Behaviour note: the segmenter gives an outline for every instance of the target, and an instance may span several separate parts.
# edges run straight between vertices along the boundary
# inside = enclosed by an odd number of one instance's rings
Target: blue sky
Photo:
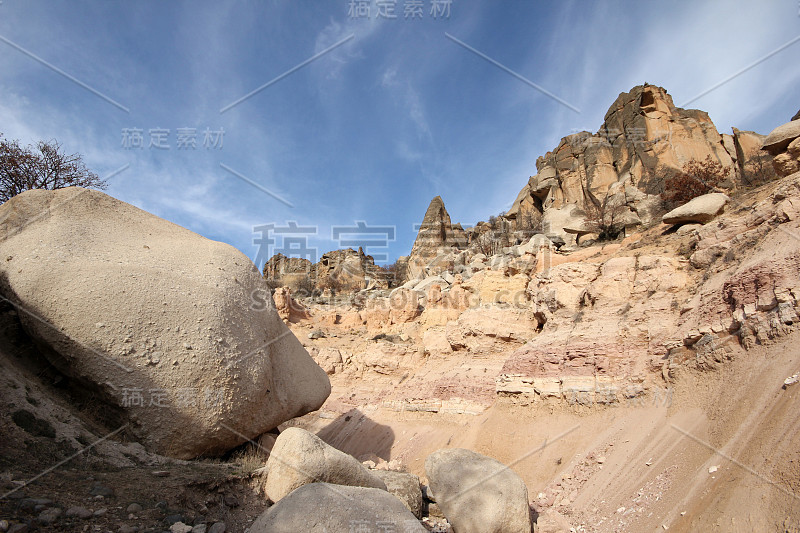
[[[125,167],[111,179],[107,193],[210,238],[232,244],[254,260],[258,254],[253,227],[270,224],[284,228],[290,220],[317,233],[299,233],[319,255],[342,244],[331,237],[334,226],[351,227],[361,220],[372,226],[397,228],[392,242],[366,251],[394,259],[409,252],[419,223],[432,196],[441,195],[454,221],[469,225],[507,209],[534,170],[536,158],[555,147],[561,137],[580,130],[596,131],[617,95],[644,81],[665,87],[679,106],[729,78],[734,77],[686,106],[706,110],[722,133],[733,127],[766,133],[788,120],[800,107],[800,40],[763,59],[800,35],[800,6],[797,1],[653,2],[614,2],[452,1],[447,13],[430,14],[433,0],[422,0],[422,17],[404,18],[407,0],[388,1],[397,18],[384,18],[372,0],[369,17],[350,16],[350,0],[138,2],[105,0],[78,2],[1,0],[0,15],[0,133],[26,143],[55,138],[103,177]],[[456,39],[581,111],[573,110],[464,47]],[[227,106],[334,45],[330,50],[234,106]],[[136,129],[142,131],[143,148],[124,146],[123,138]],[[178,148],[178,129],[190,141],[194,129],[196,148]],[[220,143],[204,146],[204,132],[224,132]],[[169,130],[162,150],[150,145],[159,130]],[[278,235],[265,253],[290,246]]]

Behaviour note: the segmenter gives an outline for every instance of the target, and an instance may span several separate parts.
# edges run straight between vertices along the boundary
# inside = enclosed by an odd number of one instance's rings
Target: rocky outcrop
[[[399,499],[384,490],[369,488],[344,486],[325,483],[312,483],[300,487],[264,512],[249,528],[250,533],[323,533],[357,531],[401,531],[411,533],[423,533],[427,531]]]
[[[311,483],[322,482],[343,485],[376,488],[386,490],[386,485],[368,470],[355,458],[331,447],[316,436],[300,428],[290,427],[281,432],[271,451],[267,466],[269,471],[264,490],[271,501],[277,502],[299,487]]]
[[[351,293],[366,289],[385,289],[393,282],[379,266],[375,265],[373,257],[365,254],[362,248],[356,250],[350,248],[327,252],[322,255],[319,262],[312,264],[308,259],[287,257],[281,254],[274,255],[264,266],[264,276],[271,287],[285,286],[298,295],[308,296],[315,292],[330,291],[334,293]]]
[[[279,253],[269,259],[265,264],[263,270],[264,277],[271,286],[276,287],[289,287],[293,292],[302,291],[308,291],[310,286],[309,280],[313,277],[313,265],[310,260],[303,258],[288,257]]]
[[[773,156],[773,166],[778,175],[783,176],[788,176],[796,172],[800,171],[800,120],[793,120],[793,121],[780,126],[772,131],[764,141],[763,149]]]
[[[451,219],[440,196],[435,196],[426,211],[410,255],[407,260],[407,274],[410,279],[420,278],[450,269],[454,266],[454,253],[467,247],[468,241],[466,234],[460,224],[452,224]]]
[[[310,314],[307,308],[295,299],[292,295],[292,291],[288,286],[276,288],[272,295],[274,304],[277,312],[281,319],[287,322],[296,322],[310,318]]]
[[[557,233],[573,244],[575,238],[563,229],[578,227],[592,206],[610,205],[624,227],[653,221],[660,211],[659,194],[663,191],[663,178],[683,167],[691,159],[701,161],[710,156],[725,167],[734,169],[737,176],[753,153],[756,134],[735,130],[732,136],[721,136],[705,112],[678,108],[673,104],[671,96],[662,87],[643,85],[621,94],[607,112],[603,124],[597,133],[583,132],[564,137],[555,150],[537,158],[537,174],[529,179],[505,217],[513,221],[516,228],[539,227],[542,233]],[[734,181],[724,184],[734,187]]]
[[[720,213],[724,210],[725,206],[731,199],[726,195],[721,193],[711,193],[699,196],[665,214],[662,218],[663,223],[668,224],[674,224],[697,223],[704,224],[712,220]]]
[[[373,257],[365,254],[361,247],[357,251],[351,249],[335,250],[322,255],[319,262],[314,265],[314,279],[316,286],[319,290],[331,289],[337,292],[353,292],[369,288],[388,288],[388,282],[380,268],[375,265]]]
[[[272,305],[250,306],[253,294],[267,294],[268,288],[252,261],[231,246],[205,238],[102,193],[75,187],[53,191],[33,190],[18,195],[0,207],[0,249],[5,260],[0,267],[1,295],[16,306],[24,328],[43,346],[53,366],[101,398],[127,420],[134,435],[150,450],[180,458],[221,454],[287,420],[319,408],[330,393],[330,381],[280,319]]]
[[[470,450],[457,448],[439,450],[428,456],[425,462],[425,468],[436,502],[455,531],[497,533],[531,533],[531,523],[527,489],[521,478],[508,467],[496,460]]]

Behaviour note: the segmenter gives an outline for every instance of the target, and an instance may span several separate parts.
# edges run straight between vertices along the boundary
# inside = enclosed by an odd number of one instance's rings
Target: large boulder
[[[325,483],[311,483],[297,489],[264,512],[249,529],[250,533],[326,533],[356,531],[392,531],[414,533],[425,533],[426,530],[410,511],[397,498],[385,491],[379,489],[336,485]]]
[[[277,439],[272,449],[267,465],[269,471],[265,487],[267,495],[273,502],[277,502],[299,487],[312,483],[321,482],[342,485],[376,488],[386,490],[386,484],[375,476],[355,458],[332,447],[315,435],[296,427],[291,427],[283,431]]]
[[[230,245],[213,241],[97,191],[73,187],[54,191],[33,190],[22,193],[0,206],[0,251],[5,259],[0,266],[0,292],[16,306],[25,329],[39,342],[54,365],[105,402],[107,411],[130,423],[129,430],[151,451],[182,458],[220,454],[288,420],[319,408],[331,391],[328,378],[278,317],[263,278],[249,259]]]
[[[774,156],[784,152],[788,146],[792,141],[800,136],[800,121],[792,120],[792,121],[777,127],[769,133],[765,140],[762,148]]]
[[[388,471],[390,470],[373,470],[372,473],[382,480],[386,485],[388,492],[398,498],[412,513],[416,518],[422,518],[423,499],[419,477],[411,473]]]
[[[433,493],[440,508],[456,533],[531,533],[531,526],[527,489],[521,478],[508,467],[494,459],[466,449],[441,449],[428,456],[425,462],[425,470]]]
[[[704,224],[714,219],[717,215],[723,211],[725,206],[730,199],[727,195],[720,193],[711,193],[699,196],[663,215],[662,221],[667,224],[701,223]]]

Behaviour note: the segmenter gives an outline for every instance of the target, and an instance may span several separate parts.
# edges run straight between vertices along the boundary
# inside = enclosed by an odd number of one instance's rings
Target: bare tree
[[[728,175],[731,169],[723,166],[720,162],[716,161],[709,155],[704,161],[691,160],[684,165],[682,171],[666,179],[664,183],[664,191],[661,195],[663,203],[667,209],[682,205],[696,197],[710,192],[722,182]]]
[[[11,141],[0,138],[0,203],[4,202],[23,191],[31,189],[45,189],[52,190],[72,186],[105,189],[108,184],[87,168],[79,154],[66,154],[62,152],[61,145],[55,140],[38,142],[35,146],[21,146],[17,140]]]
[[[497,237],[499,233],[490,229],[478,235],[474,242],[478,252],[483,254],[488,257],[496,254],[501,250],[502,246],[501,240]]]
[[[597,233],[600,241],[616,239],[624,230],[624,225],[623,214],[625,205],[612,205],[611,196],[607,195],[599,205],[587,200],[585,226],[593,233]]]
[[[765,150],[759,150],[759,152],[753,155],[745,164],[742,174],[742,180],[747,187],[756,187],[768,182],[775,180],[778,176],[772,164],[772,157]]]

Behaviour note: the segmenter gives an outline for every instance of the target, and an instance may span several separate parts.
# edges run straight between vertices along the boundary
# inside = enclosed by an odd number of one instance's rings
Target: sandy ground
[[[333,420],[310,414],[300,424],[315,431],[333,445],[357,457],[372,452],[387,460],[401,459],[412,472],[424,477],[424,458],[431,452],[442,447],[464,447],[495,457],[515,470],[528,485],[530,501],[541,515],[539,531],[570,531],[565,524],[584,532],[709,531],[800,531],[800,384],[784,390],[782,380],[800,370],[800,333],[793,333],[775,344],[738,353],[733,361],[712,372],[680,370],[673,383],[659,395],[616,407],[576,407],[538,402],[526,406],[510,398],[502,398],[480,415],[444,415],[432,413],[397,413],[374,407],[354,409]]]

